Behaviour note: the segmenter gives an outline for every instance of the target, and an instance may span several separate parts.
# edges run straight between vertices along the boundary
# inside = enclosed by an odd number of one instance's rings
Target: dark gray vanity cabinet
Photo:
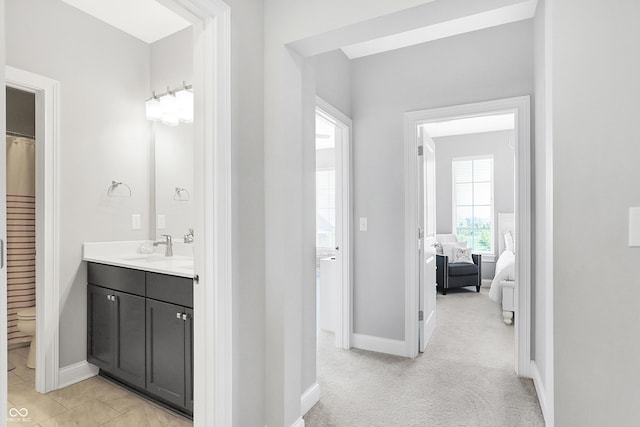
[[[140,387],[145,387],[145,298],[89,284],[88,291],[88,360],[105,371],[133,385]]]
[[[122,382],[187,414],[193,414],[193,283],[191,279],[95,263],[88,263],[88,298],[87,315],[88,323],[87,360],[100,368],[103,373]]]

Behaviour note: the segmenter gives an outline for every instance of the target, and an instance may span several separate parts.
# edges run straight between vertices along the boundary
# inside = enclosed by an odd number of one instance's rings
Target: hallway
[[[333,335],[321,332],[318,337],[318,380],[321,391],[321,399],[304,418],[306,427],[329,426],[493,426],[545,426],[532,380],[517,378],[514,372],[514,346],[513,327],[503,324],[501,307],[488,298],[488,288],[483,287],[480,294],[463,288],[444,296],[438,295],[437,304],[438,325],[427,351],[414,360],[353,349],[348,351],[333,348]]]

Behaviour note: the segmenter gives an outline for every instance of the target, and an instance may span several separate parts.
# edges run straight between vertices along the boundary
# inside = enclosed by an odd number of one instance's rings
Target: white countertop
[[[190,278],[194,276],[193,249],[192,244],[174,243],[173,247],[174,257],[164,257],[165,245],[154,247],[154,253],[148,254],[139,252],[140,246],[146,241],[118,241],[116,242],[84,242],[83,247],[83,260],[86,261],[164,274]]]

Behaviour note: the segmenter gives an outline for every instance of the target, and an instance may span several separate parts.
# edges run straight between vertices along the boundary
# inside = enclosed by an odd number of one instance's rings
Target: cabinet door
[[[107,372],[113,373],[113,361],[114,337],[113,318],[112,314],[113,308],[113,302],[110,298],[114,291],[97,286],[89,285],[87,289],[87,315],[88,325],[87,332],[87,360]]]
[[[193,310],[185,307],[185,312],[187,316],[187,319],[185,323],[185,348],[187,353],[185,359],[186,364],[185,368],[186,390],[187,394],[186,407],[187,411],[193,412],[193,335]]]
[[[183,319],[184,309],[180,306],[149,299],[147,299],[147,333],[146,337],[147,347],[147,390],[157,396],[182,408],[186,407],[186,399],[185,362],[186,358],[185,343],[185,319]]]
[[[114,297],[115,339],[114,360],[114,374],[123,380],[141,388],[145,388],[145,317],[145,298],[120,292],[113,291]]]

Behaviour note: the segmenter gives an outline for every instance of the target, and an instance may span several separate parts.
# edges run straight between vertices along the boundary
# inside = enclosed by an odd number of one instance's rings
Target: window
[[[480,158],[453,160],[453,217],[454,231],[459,241],[467,242],[468,246],[475,252],[493,254],[493,209],[493,157],[484,157]]]

